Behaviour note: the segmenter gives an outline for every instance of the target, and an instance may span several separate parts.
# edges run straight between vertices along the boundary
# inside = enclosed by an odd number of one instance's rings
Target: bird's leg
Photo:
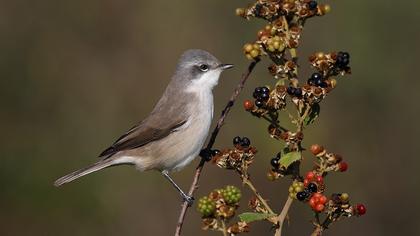
[[[161,172],[164,177],[178,190],[182,197],[188,204],[190,207],[193,203],[194,199],[192,196],[189,196],[186,194],[184,192],[174,181],[169,175],[167,170],[165,170]]]

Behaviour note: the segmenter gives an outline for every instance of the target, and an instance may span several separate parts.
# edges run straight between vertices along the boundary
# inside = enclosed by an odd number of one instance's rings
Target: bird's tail
[[[62,185],[73,181],[74,180],[91,173],[111,166],[115,164],[114,160],[111,157],[110,159],[106,159],[102,160],[82,169],[73,172],[56,180],[54,183],[54,186],[58,187]]]

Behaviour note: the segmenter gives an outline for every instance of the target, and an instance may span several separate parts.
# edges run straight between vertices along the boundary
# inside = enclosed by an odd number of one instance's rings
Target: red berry
[[[314,210],[318,212],[322,212],[324,210],[325,206],[322,204],[317,204],[314,209]]]
[[[307,187],[309,185],[310,181],[308,179],[304,179],[304,183],[303,181],[305,187]]]
[[[311,171],[307,173],[305,179],[309,180],[309,181],[313,180],[314,176],[315,178],[315,173]]]
[[[361,216],[362,214],[363,216],[366,212],[366,207],[362,204],[357,204],[356,207],[357,214]]]
[[[328,200],[326,196],[322,195],[319,199],[319,203],[321,204],[325,204],[327,201]]]
[[[322,184],[323,182],[323,177],[321,176],[316,176],[316,182],[319,182],[317,183]]]
[[[249,100],[245,100],[243,105],[244,105],[245,110],[249,111],[253,109],[254,107],[254,106],[253,102]]]
[[[309,204],[312,208],[316,208],[315,207],[317,203],[317,199],[313,197],[311,199],[310,197]]]
[[[339,165],[339,169],[341,172],[345,172],[348,168],[348,164],[345,162],[340,162]]]
[[[313,144],[310,148],[310,150],[314,155],[318,155],[320,153],[324,151],[324,147],[317,144]]]
[[[313,196],[313,198],[317,199],[317,202],[323,195],[320,193],[314,193]]]

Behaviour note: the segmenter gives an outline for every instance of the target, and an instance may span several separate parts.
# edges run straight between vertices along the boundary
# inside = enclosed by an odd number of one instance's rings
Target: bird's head
[[[208,52],[203,50],[197,49],[191,49],[183,53],[178,62],[176,74],[176,79],[181,80],[188,88],[193,89],[198,87],[203,89],[207,88],[211,90],[215,86],[217,85],[221,72],[234,66],[231,64],[225,64],[221,63],[218,59]]]

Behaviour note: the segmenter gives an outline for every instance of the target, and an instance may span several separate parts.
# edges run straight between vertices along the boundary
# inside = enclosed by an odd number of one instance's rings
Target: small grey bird
[[[169,172],[179,170],[191,162],[199,153],[206,139],[210,128],[213,115],[213,97],[212,90],[217,84],[222,71],[234,66],[230,64],[223,64],[211,54],[203,50],[193,49],[183,53],[178,62],[175,73],[172,78],[164,93],[148,117],[136,125],[118,139],[108,148],[100,154],[101,160],[85,168],[76,171],[56,180],[54,186],[60,186],[83,176],[111,166],[126,164],[135,165],[139,171],[158,170],[167,178],[180,193],[186,202],[192,203],[192,198],[183,192],[169,176]]]

